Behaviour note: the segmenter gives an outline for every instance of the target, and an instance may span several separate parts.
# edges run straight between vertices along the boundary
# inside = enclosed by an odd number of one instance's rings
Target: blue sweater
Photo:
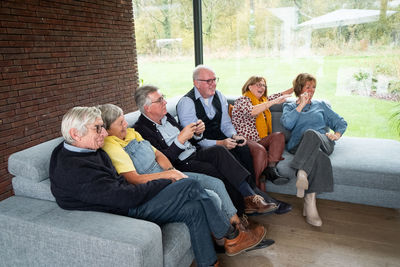
[[[287,150],[290,150],[298,145],[304,132],[309,129],[315,130],[323,134],[327,133],[327,126],[334,131],[343,134],[347,127],[347,122],[340,116],[336,113],[323,101],[312,100],[311,104],[307,104],[300,113],[296,109],[298,105],[296,102],[287,102],[283,104],[283,113],[280,120],[282,125],[287,129],[291,131],[291,137],[287,145]]]

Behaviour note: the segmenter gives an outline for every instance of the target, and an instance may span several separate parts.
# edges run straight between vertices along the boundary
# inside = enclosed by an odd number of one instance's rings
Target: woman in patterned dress
[[[251,76],[242,87],[242,96],[235,101],[232,113],[232,122],[238,134],[243,136],[249,140],[252,140],[262,145],[266,151],[266,167],[263,172],[267,179],[278,185],[287,183],[289,179],[280,175],[276,168],[276,164],[283,159],[282,156],[285,146],[285,139],[283,133],[279,132],[272,133],[271,113],[268,109],[273,105],[283,103],[286,99],[293,92],[292,88],[276,94],[267,97],[267,87],[265,78],[258,76]]]

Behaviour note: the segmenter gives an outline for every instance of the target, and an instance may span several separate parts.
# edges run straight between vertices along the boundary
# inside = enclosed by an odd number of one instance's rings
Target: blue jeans
[[[225,186],[222,181],[216,178],[203,174],[188,172],[184,173],[191,179],[198,181],[203,188],[206,189],[207,194],[210,196],[216,206],[221,209],[228,218],[230,218],[235,215],[237,211],[232,202],[226,190]],[[151,145],[148,141],[144,140],[139,142],[136,140],[132,140],[124,149],[130,157],[136,169],[139,174],[155,173],[164,171],[161,167],[157,162],[155,158],[155,154]]]
[[[208,266],[213,264],[217,259],[212,240],[211,233],[217,238],[222,238],[227,232],[230,226],[229,219],[219,211],[199,183],[192,179],[181,179],[165,188],[153,198],[144,204],[138,207],[129,210],[128,216],[140,219],[151,221],[160,225],[173,222],[183,222],[188,226],[189,230],[194,254],[198,266]]]
[[[232,202],[227,192],[224,184],[221,180],[214,177],[203,174],[197,173],[188,172],[184,172],[189,178],[198,181],[201,186],[206,189],[207,195],[208,193],[212,199],[213,197],[210,192],[216,194],[220,201],[220,206],[218,206],[224,213],[228,218],[230,218],[235,215],[237,211]],[[214,204],[217,201],[213,199]]]

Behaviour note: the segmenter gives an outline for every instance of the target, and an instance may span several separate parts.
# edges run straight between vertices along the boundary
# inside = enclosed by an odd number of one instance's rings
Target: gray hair
[[[95,122],[97,118],[101,117],[101,112],[98,108],[94,107],[74,107],[67,112],[63,117],[61,125],[61,131],[64,138],[67,143],[72,144],[76,141],[70,136],[70,130],[73,128],[77,129],[78,133],[82,136],[86,134],[88,129],[87,125]]]
[[[212,72],[215,73],[211,68],[205,65],[204,65],[200,64],[202,65],[197,65],[193,71],[193,76],[192,74],[193,80],[193,81],[198,79],[199,75],[202,70],[207,70]]]
[[[123,115],[123,112],[121,108],[120,107],[113,104],[103,104],[96,107],[101,111],[101,116],[103,121],[104,127],[107,130],[109,130],[112,123],[122,115]]]
[[[134,96],[136,104],[138,107],[141,113],[145,114],[144,110],[144,106],[152,104],[151,103],[151,99],[147,96],[151,93],[159,91],[159,90],[156,86],[150,85],[145,85],[140,87],[136,90],[135,95],[136,96]]]

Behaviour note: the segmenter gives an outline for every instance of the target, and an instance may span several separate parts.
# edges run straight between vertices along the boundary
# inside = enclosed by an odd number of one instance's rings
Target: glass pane
[[[140,82],[143,84],[151,84],[160,88],[167,98],[172,96],[181,95],[188,91],[192,86],[191,76],[194,65],[194,45],[192,1],[188,0],[175,1],[169,0],[133,0],[135,31],[136,42],[138,58],[138,69]]]
[[[302,0],[298,1],[270,0],[223,0],[219,1],[203,0],[203,35],[205,64],[213,68],[220,80],[216,88],[227,95],[240,95],[242,86],[251,75],[266,76],[269,95],[291,88],[293,79],[300,73],[305,72],[313,74],[317,79],[317,88],[314,98],[326,100],[332,105],[334,110],[345,118],[349,125],[346,136],[356,136],[386,138],[399,140],[399,131],[396,131],[390,118],[399,108],[400,82],[400,14],[398,1],[388,1],[386,16],[380,19],[381,10],[380,1],[357,1],[353,0],[341,1],[320,1]]]

